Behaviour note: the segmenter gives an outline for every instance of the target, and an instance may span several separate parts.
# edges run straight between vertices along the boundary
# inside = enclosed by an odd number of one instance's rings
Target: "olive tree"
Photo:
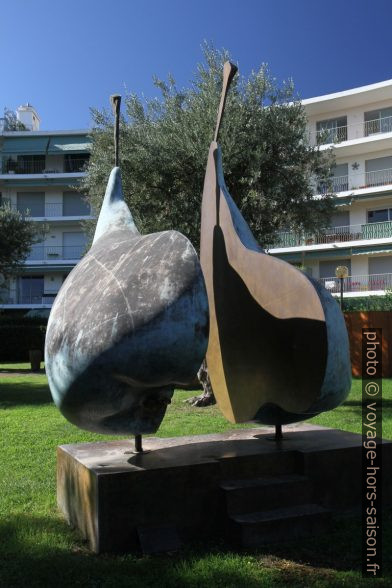
[[[334,155],[310,144],[306,124],[306,116],[301,102],[296,98],[292,81],[277,84],[265,64],[247,77],[236,76],[229,93],[219,141],[222,148],[224,173],[228,188],[260,244],[266,246],[274,242],[278,230],[311,231],[327,226],[334,207],[332,195],[327,189],[319,199],[314,199],[314,188],[317,182],[329,187]],[[208,149],[213,136],[222,83],[222,67],[229,54],[204,45],[204,61],[197,66],[193,79],[188,88],[178,89],[171,75],[167,81],[153,78],[160,97],[145,99],[133,93],[125,97],[125,113],[121,120],[120,155],[125,197],[140,231],[146,233],[176,228],[185,235],[198,247],[199,239],[201,197]],[[108,176],[114,160],[113,135],[113,120],[110,109],[91,109],[94,122],[92,152],[83,187],[93,208],[99,212]]]
[[[316,231],[327,226],[335,206],[330,187],[334,157],[331,151],[323,151],[310,143],[305,112],[290,80],[279,84],[271,74],[267,65],[263,64],[247,77],[237,75],[234,79],[228,97],[219,140],[222,150],[225,179],[228,189],[260,244],[265,247],[275,243],[279,230]],[[222,85],[223,64],[230,56],[226,50],[219,51],[206,44],[203,48],[204,60],[196,68],[193,78],[188,87],[179,89],[172,75],[165,81],[153,78],[160,96],[153,98],[142,98],[135,93],[125,96],[125,112],[121,120],[120,159],[125,197],[141,233],[175,229],[185,234],[198,249],[199,243],[201,198],[209,145],[213,137]],[[109,173],[114,162],[113,117],[109,109],[92,109],[94,125],[91,157],[83,187],[92,208],[99,213]],[[194,402],[205,406],[213,397],[204,363],[201,370],[205,394]],[[315,187],[323,184],[323,194],[315,199]]]

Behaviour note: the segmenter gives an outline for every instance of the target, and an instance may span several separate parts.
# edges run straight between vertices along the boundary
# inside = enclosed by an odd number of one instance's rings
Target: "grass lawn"
[[[4,363],[0,367],[0,586],[5,588],[82,586],[98,588],[121,587],[201,587],[249,588],[277,586],[373,586],[371,581],[362,580],[360,572],[360,522],[354,519],[340,520],[331,534],[301,542],[235,553],[215,543],[190,546],[179,554],[156,557],[114,556],[98,556],[90,554],[78,534],[67,526],[57,511],[55,493],[56,447],[60,444],[103,440],[103,436],[82,431],[67,422],[52,403],[45,375],[6,375]],[[157,435],[164,437],[225,431],[235,428],[223,418],[216,407],[194,409],[182,401],[193,392],[177,391]],[[361,431],[361,382],[356,380],[347,403],[332,412],[316,417],[311,422],[355,432]],[[384,578],[376,583],[392,586],[392,571],[391,558],[392,546],[391,513],[384,512]],[[392,380],[384,380],[383,436],[392,439]],[[8,364],[7,369],[20,373],[28,369],[28,364]]]

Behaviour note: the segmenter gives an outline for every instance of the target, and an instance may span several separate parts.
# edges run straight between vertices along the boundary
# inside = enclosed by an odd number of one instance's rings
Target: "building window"
[[[386,209],[370,210],[367,213],[368,220],[368,223],[372,223],[390,221],[392,220],[392,208],[384,208]]]
[[[18,155],[16,167],[15,172],[19,174],[36,174],[43,173],[45,166],[45,155]]]
[[[350,224],[350,215],[349,211],[341,211],[343,212],[339,212],[332,214],[331,218],[330,227],[335,228],[344,227],[348,227]]]
[[[316,122],[316,128],[318,141],[322,144],[336,143],[347,140],[347,116],[342,117],[320,121]]]
[[[317,189],[319,194],[325,194],[331,192],[340,192],[348,190],[348,163],[335,165],[332,169],[332,176],[328,182],[320,182]]]
[[[63,259],[72,259],[76,260],[81,258],[86,248],[87,241],[87,237],[85,233],[79,232],[63,232]]]
[[[44,292],[44,276],[24,276],[19,278],[19,303],[24,304],[42,304],[42,299]]]
[[[89,160],[90,154],[66,154],[64,160],[65,172],[70,173],[75,173],[84,171],[85,167]]]
[[[29,174],[34,174],[43,173],[45,166],[45,155],[18,155],[17,157],[11,156],[3,158],[2,169],[2,173]]]
[[[84,199],[82,195],[75,192],[68,191],[63,193],[63,216],[90,216],[90,207]]]
[[[373,187],[391,184],[392,182],[392,156],[388,156],[365,161],[365,169],[366,187]]]
[[[335,271],[338,266],[346,266],[348,269],[349,275],[351,275],[351,259],[342,259],[344,260],[338,259],[340,260],[326,261],[319,261],[319,272],[320,278],[335,278],[336,276]]]
[[[364,113],[365,136],[380,133],[392,132],[392,107],[387,107],[389,108],[380,109]]]
[[[376,274],[392,274],[392,256],[388,256],[376,257],[369,257],[369,275]],[[382,285],[381,289],[388,286]]]
[[[44,192],[17,192],[17,208],[20,213],[24,215],[28,214],[32,217],[45,217],[45,196]]]

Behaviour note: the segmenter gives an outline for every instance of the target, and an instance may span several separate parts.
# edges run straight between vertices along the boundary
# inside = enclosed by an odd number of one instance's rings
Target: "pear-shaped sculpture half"
[[[45,349],[45,361],[50,387],[55,403],[66,418],[80,428],[107,434],[134,434],[153,433],[158,429],[173,393],[173,386],[185,384],[193,380],[205,356],[208,333],[208,305],[204,282],[198,257],[190,241],[177,231],[167,231],[146,235],[139,234],[123,196],[120,169],[116,166],[111,172],[92,247],[68,276],[54,302],[48,324]]]
[[[221,152],[217,140],[228,87],[236,71],[235,66],[227,62],[224,67],[224,82],[215,138],[210,147],[206,172],[202,206],[201,243],[201,263],[207,287],[210,315],[210,329],[207,363],[212,386],[219,406],[226,418],[232,422],[255,421],[276,426],[306,419],[337,406],[346,398],[350,388],[351,378],[348,338],[343,316],[337,303],[323,286],[286,262],[265,253],[257,243],[226,187],[223,174]]]

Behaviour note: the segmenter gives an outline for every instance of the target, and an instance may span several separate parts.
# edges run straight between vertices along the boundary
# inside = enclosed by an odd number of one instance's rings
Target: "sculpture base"
[[[248,525],[252,515],[237,516],[239,512],[249,512],[250,505],[261,498],[263,507],[275,509],[302,513],[301,521],[310,521],[317,509],[342,510],[358,507],[361,502],[361,435],[311,425],[297,424],[285,427],[283,439],[275,442],[271,441],[271,428],[243,429],[221,434],[168,438],[143,438],[144,453],[132,454],[133,440],[126,440],[59,446],[58,453],[57,493],[59,506],[69,523],[80,530],[94,552],[162,551],[176,549],[182,540],[223,535],[243,521]],[[383,496],[385,504],[392,504],[392,476],[386,467],[383,472]],[[386,440],[383,445],[383,461],[388,464],[392,458],[392,442]],[[298,505],[305,493],[312,504]],[[242,500],[247,511],[238,507]],[[296,528],[292,521],[289,528]],[[251,534],[254,541],[254,527]]]

